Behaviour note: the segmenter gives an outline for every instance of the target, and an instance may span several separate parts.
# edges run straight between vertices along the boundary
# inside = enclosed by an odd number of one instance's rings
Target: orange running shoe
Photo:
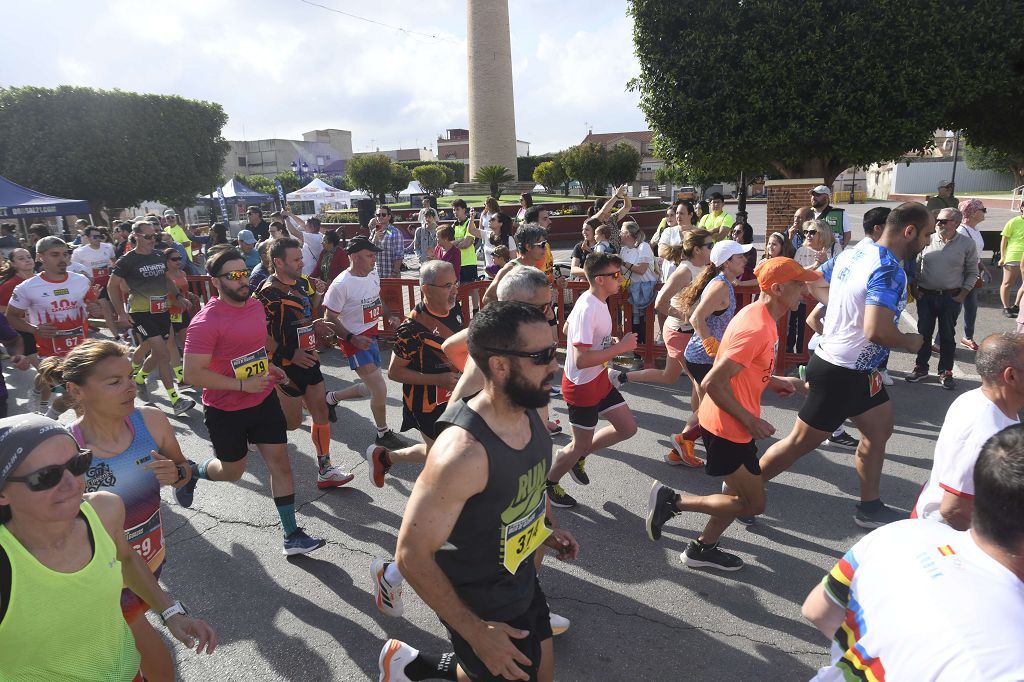
[[[692,468],[697,468],[705,466],[705,461],[698,457],[694,453],[694,441],[683,439],[680,433],[673,436],[673,448],[664,456],[664,460],[669,464],[675,466],[683,465]]]

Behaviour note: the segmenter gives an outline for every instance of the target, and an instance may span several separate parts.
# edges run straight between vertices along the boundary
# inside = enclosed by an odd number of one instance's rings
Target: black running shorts
[[[573,427],[588,430],[594,430],[600,418],[604,413],[625,403],[625,399],[617,389],[612,387],[609,392],[597,405],[589,406],[577,406],[567,402],[569,422]]]
[[[810,387],[804,403],[798,414],[799,418],[812,428],[832,434],[847,418],[858,416],[889,401],[889,397],[879,378],[872,385],[872,373],[844,368],[825,361],[816,355],[812,355],[806,369],[806,379]]]
[[[702,438],[707,456],[705,470],[708,475],[719,477],[731,475],[743,466],[752,474],[757,475],[761,474],[756,445],[753,440],[743,443],[738,443],[715,435],[706,429],[702,429]]]
[[[236,462],[242,460],[248,453],[248,443],[259,444],[281,444],[287,442],[287,423],[275,390],[271,391],[261,404],[246,409],[234,411],[228,411],[209,406],[204,406],[204,420],[210,435],[210,440],[217,458],[226,462]]]
[[[307,388],[324,382],[324,378],[321,371],[319,363],[309,368],[302,368],[293,364],[281,367],[289,379],[289,383],[285,385],[279,385],[280,390],[286,395],[290,397],[299,397],[304,396]]]
[[[171,325],[169,313],[132,312],[131,315],[133,322],[132,328],[141,344],[153,338],[159,338],[166,339],[170,336]]]

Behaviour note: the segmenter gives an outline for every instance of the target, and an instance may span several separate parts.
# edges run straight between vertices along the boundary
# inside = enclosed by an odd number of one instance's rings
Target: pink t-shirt
[[[194,317],[187,330],[184,354],[208,355],[212,356],[209,369],[224,376],[242,379],[268,372],[270,364],[265,345],[267,336],[266,319],[264,307],[257,299],[250,299],[241,307],[233,306],[214,296]],[[203,388],[202,400],[205,405],[226,411],[238,411],[258,405],[274,390],[271,383],[264,392],[248,393],[236,390],[223,391]]]

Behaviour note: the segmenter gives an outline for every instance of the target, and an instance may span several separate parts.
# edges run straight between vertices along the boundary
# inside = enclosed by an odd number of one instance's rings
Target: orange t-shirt
[[[771,316],[763,302],[757,301],[741,309],[730,322],[721,341],[715,362],[727,359],[742,365],[743,369],[729,380],[735,398],[744,408],[756,417],[760,417],[760,398],[771,378],[779,340],[776,320]],[[738,443],[746,443],[752,440],[751,434],[738,420],[724,411],[708,396],[701,403],[698,413],[699,425],[716,436]]]

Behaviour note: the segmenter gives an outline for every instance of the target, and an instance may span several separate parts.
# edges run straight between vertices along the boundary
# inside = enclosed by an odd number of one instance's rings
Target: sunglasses
[[[170,261],[179,262],[183,259],[180,257],[172,257],[167,259]]]
[[[541,311],[546,315],[553,312],[553,307],[552,303],[548,302],[549,303],[533,305],[535,304],[529,304]]]
[[[227,279],[231,281],[239,281],[245,279],[247,279],[251,276],[247,270],[235,270],[237,271],[232,271],[218,275],[216,276],[218,277]]]
[[[811,236],[809,235],[817,234],[817,230],[806,230],[805,232],[804,230],[804,235]]]
[[[547,246],[548,242],[546,241],[542,241],[537,243],[531,244],[531,248],[543,248]]]
[[[493,354],[531,359],[535,365],[542,366],[550,364],[556,356],[559,345],[555,344],[547,348],[539,351],[533,352],[518,351],[486,347],[485,350]]]
[[[595,279],[599,277],[610,277],[615,280],[619,280],[622,275],[621,271],[617,271],[612,272],[608,273],[603,273],[594,275]]]
[[[376,217],[388,217],[389,214],[385,213],[376,213]]]
[[[954,221],[951,219],[937,219],[935,224],[942,225],[949,223]]]
[[[52,489],[60,483],[66,470],[76,477],[84,475],[88,470],[92,462],[93,454],[90,450],[79,450],[78,454],[74,456],[63,464],[46,466],[24,476],[8,476],[7,481],[24,483],[30,491],[37,492]]]

